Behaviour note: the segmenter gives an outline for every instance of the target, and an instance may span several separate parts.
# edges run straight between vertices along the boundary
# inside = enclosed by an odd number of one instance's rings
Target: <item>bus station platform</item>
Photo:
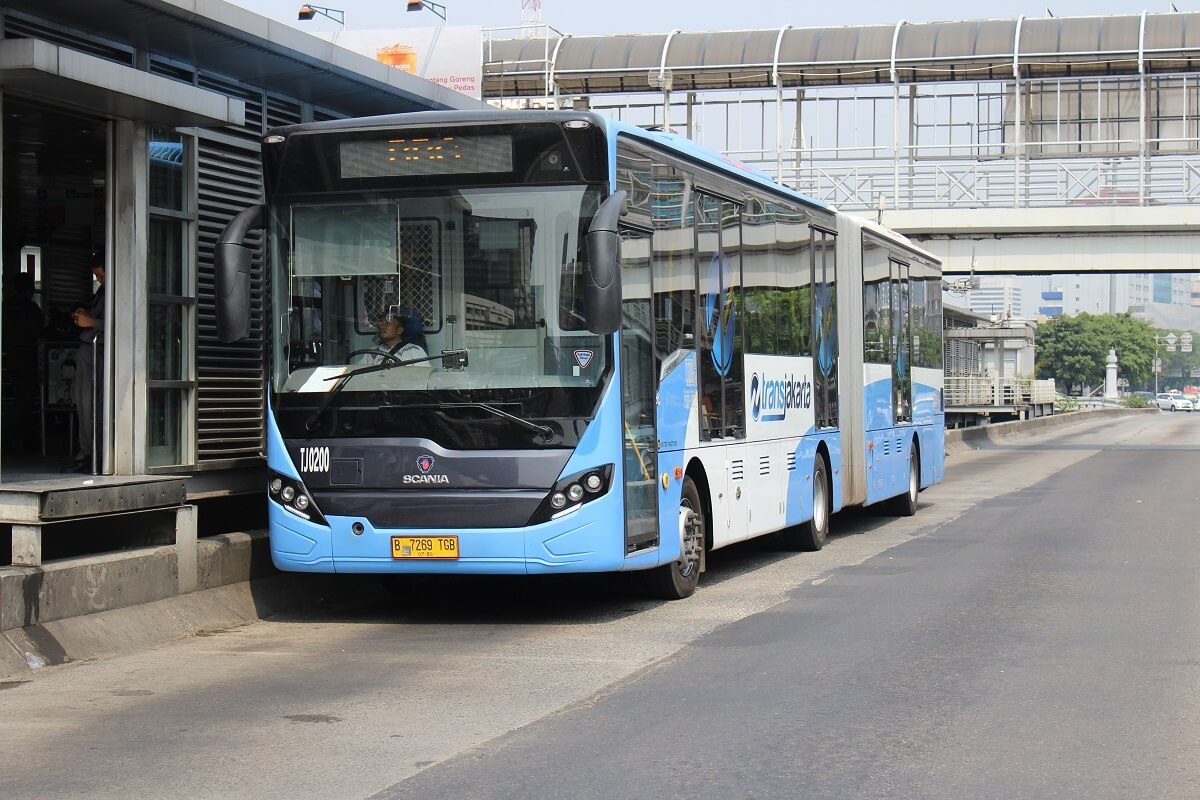
[[[196,508],[186,503],[185,478],[170,476],[80,476],[29,480],[0,484],[0,524],[11,526],[11,565],[36,567],[42,565],[44,536],[53,536],[63,523],[88,519],[122,525],[128,517],[153,511],[167,511],[175,515],[176,546],[184,560],[194,560],[194,545],[196,538]]]

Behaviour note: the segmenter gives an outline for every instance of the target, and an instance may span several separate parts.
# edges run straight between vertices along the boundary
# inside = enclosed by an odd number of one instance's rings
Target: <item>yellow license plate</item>
[[[392,558],[397,559],[430,559],[453,560],[459,558],[458,536],[392,536],[391,541]]]

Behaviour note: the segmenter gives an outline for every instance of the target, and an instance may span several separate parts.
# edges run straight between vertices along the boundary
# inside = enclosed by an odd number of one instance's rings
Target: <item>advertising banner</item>
[[[364,30],[349,30],[321,35],[338,46],[367,56],[393,67],[478,99],[482,99],[482,28],[478,26],[443,26]]]

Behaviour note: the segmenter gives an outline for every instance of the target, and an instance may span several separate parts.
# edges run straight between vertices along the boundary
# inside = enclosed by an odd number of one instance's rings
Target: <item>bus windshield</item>
[[[585,230],[601,199],[600,189],[589,185],[460,188],[380,193],[277,205],[270,211],[274,306],[273,389],[283,435],[305,435],[299,423],[314,424],[300,412],[320,407],[323,397],[342,381],[334,407],[341,414],[337,424],[322,425],[322,436],[412,435],[411,426],[431,409],[487,404],[524,419],[557,420],[558,444],[573,444],[571,419],[590,416],[607,372],[608,356],[603,338],[588,332],[583,314],[580,280]],[[518,425],[489,443],[472,440],[471,446],[517,446],[528,443],[530,433]],[[408,366],[400,363],[459,349],[467,351],[466,366],[437,358]],[[342,376],[359,366],[396,365],[341,381]],[[464,444],[454,436],[442,436],[447,447]]]

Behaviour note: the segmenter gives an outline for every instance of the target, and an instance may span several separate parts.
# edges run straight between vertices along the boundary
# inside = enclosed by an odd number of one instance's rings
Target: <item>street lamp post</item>
[[[298,11],[298,20],[303,21],[308,21],[313,19],[317,15],[324,16],[333,20],[345,28],[345,18],[343,10],[331,8],[310,4],[303,4]]]
[[[438,16],[445,22],[447,21],[447,10],[445,5],[431,0],[407,0],[407,12],[418,12],[424,9],[428,9]]]

